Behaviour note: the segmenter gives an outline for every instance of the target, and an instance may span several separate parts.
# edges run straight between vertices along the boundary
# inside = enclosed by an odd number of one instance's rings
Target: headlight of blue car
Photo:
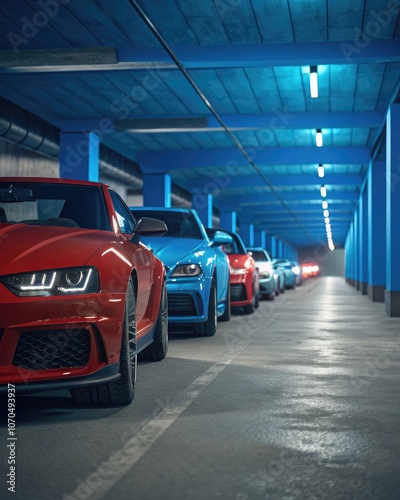
[[[175,269],[171,275],[171,277],[194,277],[198,276],[202,274],[202,270],[200,266],[196,264],[185,264],[183,265],[177,265]]]

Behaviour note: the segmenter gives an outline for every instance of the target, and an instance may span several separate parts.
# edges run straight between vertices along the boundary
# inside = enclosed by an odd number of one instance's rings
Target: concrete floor
[[[400,500],[400,319],[387,317],[382,304],[374,303],[346,284],[343,278],[315,278],[271,302],[262,301],[254,316],[234,314],[230,323],[220,323],[214,338],[196,338],[186,334],[172,336],[168,358],[160,363],[139,364],[136,400],[130,407],[119,409],[84,409],[74,407],[67,391],[17,397],[17,494],[6,495],[6,422],[1,416],[3,449],[0,453],[0,498],[40,500],[73,499],[207,500],[212,498],[240,500],[255,499],[285,500],[304,499]]]

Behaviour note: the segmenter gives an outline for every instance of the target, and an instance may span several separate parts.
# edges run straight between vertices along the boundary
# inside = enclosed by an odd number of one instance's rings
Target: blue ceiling
[[[98,130],[104,144],[138,163],[142,169],[170,173],[174,182],[195,194],[212,192],[215,208],[236,210],[239,222],[252,223],[296,247],[327,243],[321,204],[320,185],[326,186],[334,244],[343,245],[370,160],[384,161],[384,122],[388,105],[398,101],[400,58],[400,23],[395,1],[381,0],[137,0],[140,5],[219,117],[252,159],[258,170],[245,158],[221,124],[165,50],[129,0],[42,0],[3,0],[0,4],[0,95],[66,131]],[[309,65],[318,65],[319,97],[312,100],[309,90]],[[315,146],[315,129],[322,129],[324,144],[320,149]],[[325,177],[321,180],[316,173],[319,163],[325,166]]]

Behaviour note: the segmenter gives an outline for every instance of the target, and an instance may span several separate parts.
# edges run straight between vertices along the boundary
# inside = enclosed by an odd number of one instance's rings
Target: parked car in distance
[[[297,280],[296,277],[297,273],[300,272],[299,268],[293,265],[292,262],[285,258],[276,258],[272,260],[273,267],[279,271],[283,272],[284,276],[285,286],[286,289],[291,288],[295,288]]]
[[[291,261],[292,266],[292,270],[294,273],[296,277],[296,286],[301,286],[302,284],[303,277],[302,274],[302,269],[300,265],[299,265],[297,261]]]
[[[318,276],[320,271],[319,266],[312,262],[306,262],[301,265],[302,273],[303,278],[306,279],[306,278]]]
[[[267,251],[261,247],[247,247],[247,250],[255,261],[256,267],[258,270],[259,277],[260,295],[261,297],[273,300],[276,294],[279,294],[279,277],[277,272],[275,272],[272,266],[272,260]]]
[[[253,258],[247,251],[240,236],[236,233],[223,230],[233,238],[231,243],[222,245],[224,252],[228,255],[230,268],[230,292],[231,306],[235,308],[239,307],[243,308],[244,313],[248,314],[253,313],[255,309],[259,306],[259,281],[258,272]],[[214,228],[207,228],[206,231],[210,238],[214,238],[219,230]]]
[[[0,390],[5,393],[8,384],[16,385],[16,392],[37,392],[54,389],[69,388],[76,403],[87,405],[125,405],[134,400],[137,354],[141,353],[148,360],[161,360],[166,356],[168,345],[167,305],[164,265],[140,240],[143,235],[162,234],[168,230],[162,221],[144,218],[135,222],[129,210],[117,193],[105,184],[61,179],[9,177],[0,179]]]
[[[164,221],[168,228],[168,232],[161,237],[144,238],[145,242],[150,246],[165,265],[167,278],[169,320],[170,324],[191,325],[198,336],[211,336],[215,334],[218,320],[227,322],[230,318],[229,260],[220,247],[225,244],[230,244],[232,238],[225,233],[219,231],[209,238],[195,210],[184,208],[140,207],[130,207],[131,212],[136,219],[143,217],[153,217]]]

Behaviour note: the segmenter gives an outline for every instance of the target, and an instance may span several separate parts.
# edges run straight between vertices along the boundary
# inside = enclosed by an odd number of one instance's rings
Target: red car
[[[260,293],[258,272],[254,260],[247,251],[240,236],[235,233],[220,229],[232,237],[232,243],[223,246],[223,249],[228,256],[230,265],[230,294],[231,308],[242,307],[244,312],[247,314],[253,313],[255,309],[259,306],[259,297]],[[206,229],[206,231],[211,238],[218,229]]]
[[[168,342],[165,273],[163,265],[140,240],[140,235],[163,234],[167,229],[164,222],[144,217],[135,223],[129,210],[116,192],[104,184],[70,180],[21,178],[0,178],[0,391],[5,392],[10,383],[18,392],[35,392],[52,389],[69,388],[75,401],[87,405],[128,405],[134,398],[137,354],[141,351],[143,357],[150,360],[161,360],[166,356]]]

